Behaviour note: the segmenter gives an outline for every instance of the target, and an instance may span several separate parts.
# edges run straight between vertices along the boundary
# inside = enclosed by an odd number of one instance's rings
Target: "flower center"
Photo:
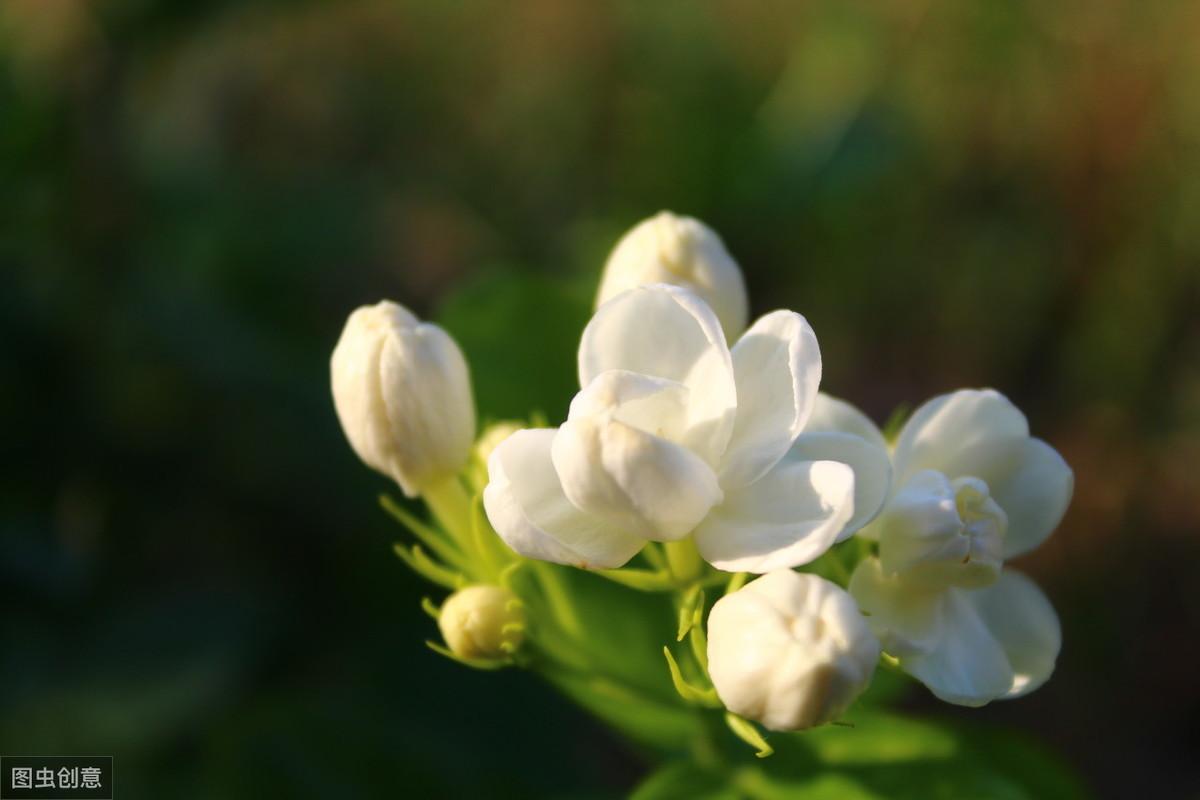
[[[1007,528],[1007,516],[992,497],[987,483],[979,478],[967,476],[949,480],[940,473],[927,470],[914,477],[893,499],[880,519],[880,557],[886,570],[934,588],[956,587],[977,588],[989,585],[998,578],[1003,559],[1003,543]]]

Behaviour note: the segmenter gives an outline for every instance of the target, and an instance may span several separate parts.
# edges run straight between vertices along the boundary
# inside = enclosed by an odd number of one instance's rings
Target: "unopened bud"
[[[438,624],[447,645],[456,656],[469,659],[494,659],[509,656],[519,647],[524,638],[525,616],[520,601],[509,591],[500,587],[487,585],[477,585],[460,590],[449,597],[443,605],[439,617]]]
[[[719,697],[729,710],[774,730],[799,730],[830,722],[842,714],[870,683],[881,649],[852,597],[833,583],[813,575],[778,569],[721,598],[714,606],[708,619],[708,655],[710,676]]]
[[[744,280],[740,269],[716,233],[698,220],[664,211],[634,226],[622,237],[608,258],[597,298],[597,306],[630,289],[646,284],[667,283],[691,290],[702,298],[715,312],[728,340],[735,340],[746,328],[748,304]]]
[[[363,306],[351,314],[331,358],[332,391],[339,419],[352,448],[368,466],[395,479],[410,498],[431,484],[458,471],[467,461],[474,437],[475,420],[470,379],[465,359],[453,339],[437,325],[420,321],[404,307],[385,300],[373,306]]]

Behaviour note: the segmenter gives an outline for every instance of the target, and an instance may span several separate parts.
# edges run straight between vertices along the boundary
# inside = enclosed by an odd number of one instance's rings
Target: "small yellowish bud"
[[[491,659],[508,657],[519,647],[524,637],[525,615],[519,599],[509,591],[500,587],[487,585],[477,585],[460,590],[449,597],[443,605],[438,620],[439,627],[449,649],[457,656],[468,659]]]
[[[501,421],[492,424],[486,428],[475,444],[475,456],[482,464],[486,464],[495,448],[512,434],[525,427],[521,423],[513,421]]]

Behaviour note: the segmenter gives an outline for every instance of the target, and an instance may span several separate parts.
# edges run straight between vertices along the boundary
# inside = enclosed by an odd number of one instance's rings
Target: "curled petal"
[[[932,585],[975,588],[993,583],[1001,570],[1003,543],[1007,522],[1003,510],[988,496],[986,484],[975,478],[960,478],[952,482],[936,471],[926,469],[914,476],[890,501],[873,528],[879,542],[879,557],[885,573],[905,573],[908,578]]]
[[[726,487],[744,486],[762,476],[784,456],[804,426],[813,408],[821,376],[822,363],[816,336],[804,317],[791,311],[781,310],[762,316],[737,342],[732,351],[738,406],[735,424],[722,468],[722,485]]]
[[[903,487],[913,475],[924,469],[934,469],[951,478],[967,475],[981,477],[990,484],[989,475],[1010,472],[1020,459],[1022,447],[1029,434],[1026,418],[1007,398],[992,389],[979,390],[961,390],[931,399],[917,410],[904,426],[896,442],[893,454],[893,487]]]
[[[733,427],[737,398],[732,361],[720,324],[710,308],[695,294],[673,286],[655,284],[632,289],[607,302],[598,309],[583,333],[578,358],[580,385],[586,387],[600,374],[609,370],[623,370],[680,383],[692,390],[688,416],[697,453],[713,464],[726,448]]]
[[[641,538],[662,541],[678,540],[689,534],[722,497],[715,473],[703,460],[686,448],[617,420],[600,417],[586,417],[565,422],[555,436],[551,450],[553,462],[566,496],[575,506]]]
[[[847,465],[831,461],[794,462],[783,461],[754,483],[728,494],[724,503],[713,510],[696,531],[696,542],[702,557],[715,567],[724,571],[762,573],[776,569],[793,567],[812,561],[828,550],[853,514],[854,473]]]
[[[838,541],[843,541],[868,524],[879,512],[889,492],[891,472],[890,458],[886,448],[853,434],[830,431],[810,431],[806,429],[797,439],[786,456],[785,461],[806,461],[829,460],[848,465],[854,472],[854,514],[838,537]]]
[[[598,375],[571,401],[568,419],[575,420],[604,415],[638,429],[678,443],[685,439],[688,432],[687,420],[690,392],[686,385],[666,379],[623,370],[609,370]]]
[[[644,541],[578,509],[566,499],[551,460],[551,444],[555,436],[554,429],[530,429],[516,432],[498,445],[489,458],[489,483],[484,492],[484,505],[489,521],[504,541],[515,551],[526,557],[587,568],[614,568],[623,565],[643,547]]]
[[[1008,526],[1004,546],[1004,558],[1011,558],[1031,550],[1041,544],[1059,524],[1070,502],[1073,493],[1074,479],[1073,472],[1057,451],[1040,439],[1030,438],[1022,443],[1019,459],[1008,475],[981,476],[988,482],[992,495],[1008,516]]]

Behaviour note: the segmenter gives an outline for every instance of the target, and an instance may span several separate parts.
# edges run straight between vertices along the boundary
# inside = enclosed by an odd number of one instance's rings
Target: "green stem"
[[[470,518],[471,500],[457,475],[426,486],[422,491],[421,495],[430,509],[434,517],[451,535],[464,551],[469,551],[472,531]]]
[[[692,539],[689,537],[678,541],[668,542],[663,545],[669,569],[680,587],[689,585],[701,577],[703,566],[703,562]]]

